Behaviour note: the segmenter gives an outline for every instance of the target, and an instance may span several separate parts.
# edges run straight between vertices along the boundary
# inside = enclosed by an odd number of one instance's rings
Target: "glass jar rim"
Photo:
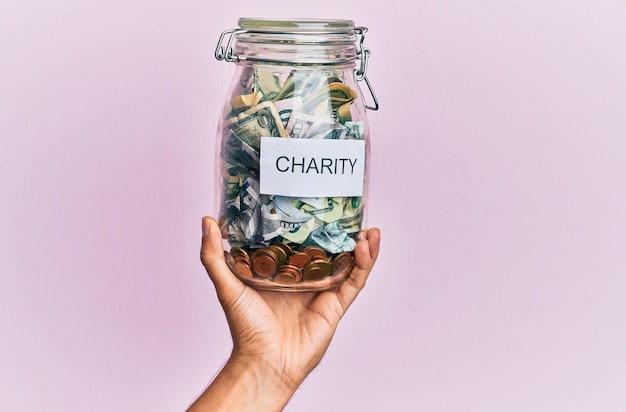
[[[279,18],[256,18],[246,17],[238,19],[238,24],[241,30],[277,33],[304,33],[327,34],[353,34],[355,27],[354,21],[346,19],[328,19],[306,18],[283,19]]]

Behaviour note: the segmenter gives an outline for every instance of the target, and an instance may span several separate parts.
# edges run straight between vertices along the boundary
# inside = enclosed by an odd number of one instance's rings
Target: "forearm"
[[[281,411],[287,403],[297,388],[296,384],[285,380],[278,371],[262,363],[232,356],[214,380],[199,398],[189,407],[188,412],[218,411],[232,411],[243,412],[247,411],[264,412]]]

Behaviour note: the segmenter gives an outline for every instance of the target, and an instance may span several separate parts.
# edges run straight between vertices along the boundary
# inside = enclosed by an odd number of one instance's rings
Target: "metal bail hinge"
[[[368,109],[375,111],[379,109],[379,104],[370,82],[369,81],[366,75],[368,59],[371,53],[370,49],[363,46],[365,35],[368,29],[365,27],[355,27],[355,34],[360,35],[360,39],[358,43],[357,50],[357,59],[361,60],[360,68],[355,70],[355,76],[357,81],[365,81],[366,84],[375,105],[371,106],[366,103],[365,106]]]
[[[220,35],[217,46],[215,52],[215,58],[220,61],[224,60],[228,62],[235,62],[240,60],[239,56],[233,54],[232,45],[235,37],[246,31],[234,29],[230,29],[225,31]],[[227,37],[226,45],[224,48],[223,44]]]

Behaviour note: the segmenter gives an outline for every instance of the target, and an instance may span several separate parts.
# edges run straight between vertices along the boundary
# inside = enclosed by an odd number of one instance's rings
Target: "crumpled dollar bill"
[[[291,70],[286,77],[283,71],[248,66],[243,70],[240,81],[241,94],[229,98],[224,111],[225,119],[221,125],[222,135],[221,155],[222,202],[220,222],[223,236],[233,244],[254,245],[258,246],[280,241],[304,245],[316,245],[333,254],[353,250],[362,228],[363,206],[361,197],[298,198],[259,194],[259,160],[260,142],[263,137],[318,139],[346,139],[363,140],[367,132],[363,121],[353,120],[351,106],[359,94],[342,81],[342,70]]]

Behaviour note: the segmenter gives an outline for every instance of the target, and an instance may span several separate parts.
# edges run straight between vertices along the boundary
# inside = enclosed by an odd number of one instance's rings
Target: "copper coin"
[[[253,272],[257,275],[264,278],[271,278],[276,272],[278,266],[277,261],[276,255],[270,250],[265,249],[261,249],[254,252],[251,257],[251,261]]]
[[[289,265],[284,265],[279,268],[278,272],[274,278],[274,281],[281,284],[294,284],[299,282],[302,278],[302,274],[299,268]]]
[[[289,257],[294,253],[290,246],[285,243],[281,242],[275,242],[277,243],[272,243],[271,246],[275,246],[281,248],[285,253],[287,257]]]
[[[314,264],[317,267],[322,271],[324,277],[325,276],[330,276],[330,275],[332,272],[332,266],[330,263],[326,262],[319,262]]]
[[[241,277],[251,279],[253,278],[253,274],[251,269],[249,265],[246,263],[242,261],[235,263],[235,273]]]
[[[234,255],[233,259],[234,257],[235,262],[243,262],[249,265],[250,265],[250,257],[249,259],[248,255]]]
[[[324,270],[316,264],[308,264],[303,270],[303,278],[305,281],[309,281],[318,280],[328,276],[324,274]]]
[[[248,255],[248,253],[243,248],[235,246],[230,249],[230,253],[233,257],[237,255],[249,256]]]
[[[268,249],[274,252],[277,258],[277,265],[280,266],[288,263],[288,256],[284,249],[277,245],[277,244],[273,244],[269,246],[268,245]]]
[[[286,272],[282,273],[280,272],[278,273],[277,273],[273,280],[277,283],[279,284],[286,285],[293,285],[297,283],[298,282],[295,276],[292,274]]]
[[[305,267],[310,261],[311,259],[309,255],[305,253],[301,252],[294,254],[289,258],[289,264],[297,267],[301,269]]]
[[[352,253],[348,252],[344,252],[335,256],[332,261],[333,275],[345,274],[351,270],[354,265],[354,261]]]
[[[253,250],[255,251],[250,255],[251,260],[252,260],[257,256],[268,256],[272,258],[273,260],[277,261],[278,257],[276,253],[273,249],[267,248],[260,248],[260,249]]]
[[[302,271],[299,267],[292,265],[287,264],[289,265],[285,265],[281,266],[280,270],[284,272],[289,272],[293,274],[298,280],[298,281],[302,279]]]
[[[314,246],[309,246],[304,249],[304,253],[308,254],[311,258],[311,259],[315,259],[319,258],[323,259],[327,259],[327,255],[324,249]]]

